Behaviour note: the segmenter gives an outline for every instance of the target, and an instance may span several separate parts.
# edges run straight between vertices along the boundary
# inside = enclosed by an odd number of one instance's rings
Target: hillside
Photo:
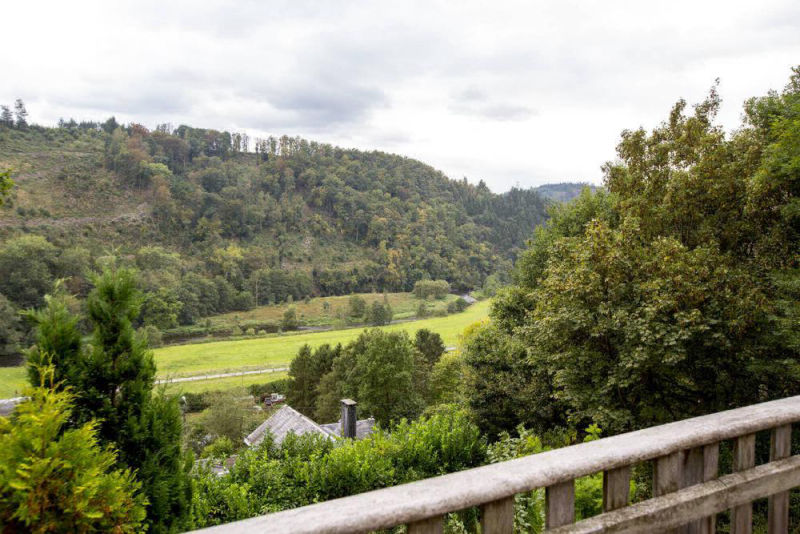
[[[536,225],[544,222],[546,201],[533,190],[514,189],[498,196],[482,182],[477,185],[451,180],[425,163],[392,154],[345,149],[296,138],[266,138],[248,142],[246,135],[191,128],[161,126],[154,132],[135,124],[121,127],[112,119],[104,123],[62,123],[58,128],[0,126],[0,169],[11,168],[15,185],[9,202],[0,208],[0,313],[9,317],[7,323],[17,329],[16,310],[39,306],[56,279],[65,279],[66,290],[82,298],[90,286],[86,275],[111,259],[138,268],[145,296],[139,323],[163,329],[193,323],[205,316],[309,297],[366,292],[409,291],[419,279],[446,279],[457,292],[478,288],[489,274],[506,271]],[[11,352],[7,333],[0,352]]]
[[[597,186],[587,183],[582,183],[566,182],[564,183],[545,184],[535,188],[535,191],[544,198],[558,202],[568,202],[580,195],[582,190],[588,187],[593,192],[597,190]]]

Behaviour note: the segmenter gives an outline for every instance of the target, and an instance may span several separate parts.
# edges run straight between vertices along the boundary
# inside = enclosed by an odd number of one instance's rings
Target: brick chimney
[[[341,416],[342,428],[341,435],[345,438],[356,438],[356,407],[357,403],[350,399],[341,399]]]

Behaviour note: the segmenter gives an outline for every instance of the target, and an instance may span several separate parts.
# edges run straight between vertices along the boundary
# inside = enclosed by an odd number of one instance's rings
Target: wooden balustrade
[[[800,396],[690,419],[469,470],[219,526],[203,531],[222,533],[322,533],[337,534],[367,532],[407,524],[409,534],[441,534],[447,513],[480,506],[482,534],[509,534],[513,531],[515,494],[545,488],[546,529],[554,534],[660,531],[700,534],[714,533],[716,514],[730,509],[731,533],[743,534],[752,532],[753,500],[768,497],[768,533],[786,534],[789,526],[789,489],[800,486],[800,455],[790,456],[792,423],[800,421]],[[603,513],[575,523],[575,478],[603,472]],[[631,466],[647,460],[653,463],[653,498],[633,504],[629,503]],[[771,430],[770,460],[764,465],[755,465],[756,432]],[[718,477],[719,443],[733,439],[733,473]]]

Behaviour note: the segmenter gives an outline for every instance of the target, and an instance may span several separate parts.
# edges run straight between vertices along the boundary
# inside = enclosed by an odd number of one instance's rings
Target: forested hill
[[[147,129],[139,125],[119,126],[111,119],[105,123],[62,123],[58,128],[0,126],[0,170],[12,167],[15,185],[10,201],[0,209],[0,291],[18,308],[39,305],[55,279],[64,277],[71,291],[81,296],[88,286],[84,275],[111,254],[139,268],[149,293],[163,297],[158,306],[178,311],[179,322],[188,323],[208,314],[309,295],[345,294],[356,291],[408,291],[419,278],[447,279],[457,291],[478,288],[489,274],[507,268],[516,251],[545,217],[545,200],[532,190],[517,189],[495,195],[482,182],[477,185],[451,180],[427,164],[392,154],[344,149],[292,137],[249,140],[243,135],[187,127]]]
[[[583,189],[588,188],[594,193],[599,187],[586,183],[581,183],[567,182],[565,183],[560,183],[546,184],[536,187],[535,191],[545,198],[551,200],[558,202],[568,202],[579,196]]]

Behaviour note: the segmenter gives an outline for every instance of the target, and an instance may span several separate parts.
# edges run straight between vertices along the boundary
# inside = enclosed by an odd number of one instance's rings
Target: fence
[[[676,422],[504,462],[205,529],[210,533],[358,533],[407,524],[409,534],[441,534],[445,514],[473,507],[481,507],[482,534],[504,534],[513,532],[514,495],[539,488],[546,488],[546,528],[554,533],[667,531],[697,533],[713,533],[716,513],[731,509],[731,533],[746,534],[752,530],[752,500],[768,497],[768,531],[775,534],[788,532],[789,489],[800,486],[800,456],[790,456],[792,423],[800,421],[800,396],[797,396]],[[603,514],[574,523],[574,479],[603,471]],[[646,461],[653,461],[653,498],[630,505],[628,501],[632,465]],[[755,466],[755,433],[771,429],[770,462]],[[733,473],[718,476],[720,441],[733,440]]]

